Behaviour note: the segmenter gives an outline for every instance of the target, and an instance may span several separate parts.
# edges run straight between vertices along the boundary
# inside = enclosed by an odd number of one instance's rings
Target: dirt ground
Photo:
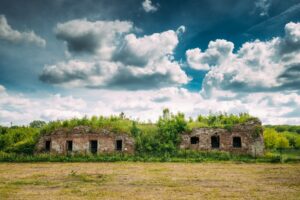
[[[114,199],[173,199],[273,199],[300,199],[300,164],[245,164],[223,163],[147,163],[121,162],[119,163],[0,163],[0,199]]]

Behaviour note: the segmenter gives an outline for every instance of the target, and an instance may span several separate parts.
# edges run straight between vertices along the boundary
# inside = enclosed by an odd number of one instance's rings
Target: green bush
[[[36,144],[38,136],[39,136],[39,129],[35,128],[27,127],[14,127],[12,128],[8,128],[5,133],[0,135],[0,151],[12,152],[21,153],[33,153],[35,144]]]
[[[268,149],[283,149],[292,148],[296,149],[300,148],[300,135],[296,133],[286,132],[288,131],[282,132],[278,132],[273,128],[265,128],[264,131],[264,137],[265,147]]]
[[[264,131],[264,139],[265,147],[268,149],[275,149],[277,148],[278,140],[278,134],[276,130],[271,128],[266,128]]]

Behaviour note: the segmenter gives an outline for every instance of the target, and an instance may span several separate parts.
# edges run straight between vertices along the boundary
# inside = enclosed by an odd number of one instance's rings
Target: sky
[[[174,112],[182,112],[188,117],[196,118],[199,114],[204,115],[211,113],[223,112],[235,114],[246,112],[261,119],[264,124],[300,124],[300,0],[184,0],[83,0],[79,1],[67,0],[1,0],[0,11],[0,125],[23,125],[35,120],[47,121],[97,115],[116,115],[122,112],[128,117],[142,121],[155,121],[165,107]]]

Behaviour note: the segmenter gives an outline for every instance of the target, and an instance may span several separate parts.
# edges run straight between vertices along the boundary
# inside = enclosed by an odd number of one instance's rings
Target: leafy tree
[[[135,136],[135,138],[139,136],[141,131],[137,126],[137,123],[134,121],[133,121],[131,129],[131,133],[134,138]]]
[[[158,129],[157,142],[159,142],[159,150],[162,152],[167,152],[171,153],[175,151],[176,151],[177,147],[179,144],[180,140],[180,136],[179,134],[187,130],[187,123],[186,121],[183,113],[179,113],[176,115],[171,114],[167,108],[163,112],[163,116],[159,118],[157,125]]]
[[[297,137],[295,140],[295,148],[300,149],[300,137]]]
[[[277,140],[277,148],[279,149],[283,149],[291,147],[289,146],[289,142],[287,138],[281,135],[280,135]]]
[[[39,120],[35,120],[30,123],[30,127],[35,128],[39,128],[43,127],[46,123],[47,122]]]
[[[266,128],[264,131],[264,139],[265,147],[268,149],[275,149],[277,147],[278,139],[278,134],[274,129]]]

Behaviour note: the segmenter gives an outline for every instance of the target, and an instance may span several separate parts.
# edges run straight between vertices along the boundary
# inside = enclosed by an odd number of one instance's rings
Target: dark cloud
[[[172,99],[170,97],[166,96],[159,96],[154,98],[153,97],[152,101],[157,103],[161,103],[170,101]]]
[[[123,46],[114,54],[112,59],[116,61],[120,61],[124,63],[125,64],[135,66],[144,66],[148,63],[148,59],[145,59],[140,57],[136,54],[132,52],[127,50],[125,46]]]
[[[299,90],[300,88],[300,63],[296,63],[285,67],[286,69],[278,78],[278,80],[281,84],[280,89],[286,89],[295,90]]]
[[[56,37],[66,42],[69,52],[78,53],[82,53],[97,54],[102,57],[109,58],[112,56],[115,47],[118,42],[119,38],[122,34],[130,31],[133,27],[131,22],[127,21],[91,21],[84,19],[76,19],[62,23],[58,23],[55,30]]]
[[[72,61],[56,63],[56,65],[46,66],[39,78],[42,82],[69,87],[83,87],[96,89],[100,89],[104,88],[118,90],[146,90],[181,85],[188,81],[186,76],[179,66],[169,61],[166,64],[165,72],[155,71],[150,71],[146,69],[136,71],[136,67],[130,68],[119,63],[109,62],[87,62],[76,60],[70,60]],[[178,71],[173,71],[176,66]]]
[[[166,87],[180,85],[176,81],[172,80],[172,74],[168,73],[164,74],[159,73],[145,74],[140,74],[138,75],[133,73],[125,68],[124,69],[120,69],[118,73],[111,78],[108,82],[106,82],[104,86],[96,87],[98,86],[87,86],[90,88],[105,88],[117,90],[144,90],[157,89]]]
[[[70,52],[77,53],[83,53],[85,52],[93,54],[97,52],[96,51],[98,47],[99,46],[97,37],[94,35],[90,33],[88,33],[82,36],[78,37],[73,37],[67,34],[63,33],[57,33],[56,37],[67,42],[67,47]]]

